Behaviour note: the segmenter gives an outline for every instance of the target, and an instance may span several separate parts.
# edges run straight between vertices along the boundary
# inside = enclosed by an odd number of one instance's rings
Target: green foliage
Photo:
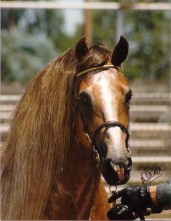
[[[64,49],[62,44],[59,43],[63,38],[60,36],[64,36],[62,26],[63,22],[63,18],[59,10],[34,10],[30,9],[24,10],[14,10],[6,9],[2,11],[2,18],[1,22],[2,32],[1,38],[2,44],[2,58],[1,62],[2,72],[2,81],[20,81],[24,82],[29,80],[49,62],[57,56]]]
[[[132,79],[138,77],[145,79],[154,79],[163,77],[169,75],[170,69],[170,52],[171,44],[170,40],[171,32],[170,28],[171,14],[166,11],[140,11],[122,10],[123,20],[123,25],[121,29],[123,32],[122,34],[127,38],[130,45],[129,53],[128,58],[124,66],[124,71],[129,79]],[[110,48],[114,47],[116,40],[116,35],[118,31],[116,26],[117,16],[117,11],[109,10],[97,10],[93,12],[93,29],[92,27],[93,35],[93,41],[99,41],[107,44]],[[119,2],[126,3],[126,1],[117,1]]]
[[[2,59],[1,63],[2,73],[2,80],[7,81],[19,81],[23,82],[27,81],[35,75],[39,71],[50,61],[57,56],[57,52],[54,45],[53,45],[52,41],[45,36],[40,35],[36,36],[37,37],[28,34],[13,30],[10,34],[7,32],[3,31],[1,38],[3,43],[2,46]]]
[[[84,33],[83,25],[78,26],[75,33],[73,36],[67,35],[64,29],[64,18],[61,10],[39,10],[29,9],[15,10],[3,9],[1,17],[2,37],[1,36],[2,44],[2,80],[15,80],[26,81],[32,77],[32,76],[60,53],[75,45],[77,41]],[[164,11],[139,11],[123,10],[123,35],[129,40],[130,48],[128,58],[124,65],[124,71],[129,79],[133,79],[139,77],[146,79],[154,79],[169,75],[170,71],[170,55],[171,41],[170,43],[171,29],[170,23],[171,21],[171,16],[170,12]],[[101,42],[113,48],[116,42],[117,28],[117,11],[109,10],[92,10],[92,36],[93,42]],[[128,4],[128,1],[124,0],[115,0],[123,4]],[[109,0],[106,2],[113,2],[113,0]],[[136,1],[130,1],[133,2],[140,2],[140,0]]]
[[[139,11],[135,12],[126,12],[125,15],[126,37],[127,35],[130,43],[130,53],[128,59],[128,63],[130,65],[126,67],[126,71],[131,79],[132,78],[139,76],[145,79],[151,79],[160,78],[169,75],[170,67],[170,48],[171,44],[169,36],[170,36],[170,17],[167,12],[153,11]]]
[[[103,44],[107,44],[110,47],[114,47],[115,38],[116,30],[116,14],[114,11],[110,10],[104,10],[100,11],[92,11],[92,19],[93,17],[92,28],[93,32],[92,33],[94,42],[103,42]]]

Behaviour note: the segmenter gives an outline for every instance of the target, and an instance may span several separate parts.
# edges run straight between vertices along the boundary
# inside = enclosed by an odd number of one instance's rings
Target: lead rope
[[[114,186],[109,186],[109,190],[111,194],[115,194],[117,191],[117,186],[116,185]],[[112,201],[112,207],[113,209],[116,205],[116,199],[113,203]],[[110,188],[114,187],[116,189],[113,190]]]

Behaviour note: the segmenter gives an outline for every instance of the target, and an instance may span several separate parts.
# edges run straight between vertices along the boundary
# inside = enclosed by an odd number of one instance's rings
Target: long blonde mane
[[[72,96],[73,73],[76,62],[73,48],[43,69],[29,84],[16,110],[12,121],[8,139],[5,146],[3,147],[3,151],[1,163],[2,167],[2,186],[1,190],[2,194],[2,210],[1,219],[37,219],[43,210],[47,201],[55,176],[59,176],[60,172],[64,165],[65,158],[67,151],[70,146],[70,142],[72,126],[72,118],[71,114],[72,102],[71,96]],[[65,131],[65,133],[61,133],[61,131]]]
[[[30,219],[31,220],[39,219],[40,214],[42,214],[46,205],[54,180],[60,180],[60,172],[65,165],[64,163],[73,138],[74,129],[73,120],[73,95],[74,75],[75,67],[80,68],[85,68],[92,67],[93,64],[100,64],[109,60],[112,52],[102,46],[94,46],[89,49],[89,55],[80,64],[75,56],[75,49],[71,49],[47,66],[37,75],[33,79],[28,86],[15,112],[6,144],[3,148],[1,161],[2,169],[2,178],[1,182],[2,186],[1,190],[2,194],[1,218],[11,220],[19,219],[24,220]]]

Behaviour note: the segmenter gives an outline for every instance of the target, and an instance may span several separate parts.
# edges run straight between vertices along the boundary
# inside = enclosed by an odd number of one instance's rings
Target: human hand
[[[130,210],[133,211],[144,211],[147,209],[145,208],[150,208],[152,203],[151,200],[149,192],[147,186],[133,186],[126,188],[119,191],[118,191],[111,196],[108,201],[110,203],[114,202],[117,199],[121,197],[121,202],[123,205],[127,205]]]
[[[119,204],[116,205],[108,211],[107,215],[110,221],[111,220],[135,220],[136,218],[133,212],[129,209],[127,205]]]

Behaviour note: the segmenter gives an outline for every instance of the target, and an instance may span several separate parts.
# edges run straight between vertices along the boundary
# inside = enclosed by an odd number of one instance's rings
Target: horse
[[[4,220],[64,220],[89,219],[102,220],[107,219],[107,211],[111,208],[107,200],[107,194],[103,186],[101,179],[101,173],[109,185],[118,185],[126,183],[129,179],[132,164],[129,146],[129,102],[132,95],[126,77],[122,74],[121,65],[125,60],[127,56],[129,46],[127,40],[122,36],[112,51],[102,44],[89,45],[84,36],[80,39],[74,48],[69,49],[59,57],[50,63],[31,80],[16,108],[10,127],[6,142],[2,150],[1,163],[1,190],[2,194],[1,217]]]

